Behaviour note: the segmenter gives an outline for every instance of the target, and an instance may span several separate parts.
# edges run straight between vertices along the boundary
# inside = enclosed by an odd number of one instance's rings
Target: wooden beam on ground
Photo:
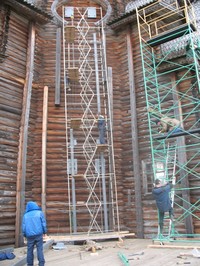
[[[16,222],[15,227],[16,225],[15,236],[15,246],[18,247],[23,245],[23,237],[21,228],[22,220],[25,208],[25,191],[26,169],[27,148],[28,136],[28,131],[30,111],[31,100],[32,90],[32,86],[34,66],[34,62],[35,40],[35,24],[32,22],[29,27],[29,35],[27,55],[26,74],[25,82],[24,87],[24,91],[22,107],[21,123],[20,130],[19,143],[18,162],[17,167],[16,198]]]
[[[188,245],[189,246],[184,245],[185,246],[181,245],[175,245],[171,244],[173,245],[169,245],[163,244],[165,245],[155,244],[151,244],[153,245],[148,245],[148,248],[162,248],[177,249],[195,249],[195,248],[199,249],[199,245],[193,246],[195,245],[190,245],[192,246]]]
[[[44,87],[43,104],[43,115],[42,134],[42,185],[41,183],[42,189],[42,209],[46,217],[46,151],[47,135],[47,131],[48,113],[48,87],[46,86]]]
[[[92,234],[90,235],[86,234],[70,235],[64,235],[60,236],[54,235],[48,236],[49,238],[54,239],[55,243],[57,241],[67,241],[65,242],[74,241],[79,241],[94,240],[98,240],[115,239],[119,239],[127,237],[131,237],[135,236],[135,233],[130,233],[127,231],[123,231],[119,232],[101,233]]]

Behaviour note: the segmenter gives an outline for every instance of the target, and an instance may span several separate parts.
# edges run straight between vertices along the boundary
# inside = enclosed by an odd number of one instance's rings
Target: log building
[[[45,213],[47,219],[49,235],[89,234],[127,231],[135,234],[137,238],[151,238],[157,235],[157,209],[151,192],[154,179],[158,177],[172,181],[175,186],[174,206],[177,217],[176,228],[183,234],[197,235],[200,229],[199,204],[200,191],[199,140],[199,94],[200,86],[199,67],[200,53],[195,53],[200,33],[200,2],[196,0],[179,6],[177,1],[163,0],[137,0],[133,1],[113,0],[76,0],[2,0],[0,4],[0,171],[0,200],[1,204],[0,225],[0,246],[23,245],[21,226],[25,205],[29,200],[37,201]],[[164,115],[174,116],[180,119],[183,127],[189,134],[184,133],[174,141],[167,140],[164,134],[159,141],[155,125],[155,113],[148,113],[148,107],[152,107]],[[99,113],[103,114],[106,124],[105,133],[106,143],[100,143],[97,126]],[[176,165],[175,174],[168,163],[169,153],[169,145],[177,146],[170,151],[178,149],[171,166]],[[192,62],[188,63],[185,48],[190,40],[192,44]],[[177,29],[175,33],[169,31],[173,28]],[[180,30],[181,26],[186,24],[185,28]],[[181,44],[177,46],[177,38]]]

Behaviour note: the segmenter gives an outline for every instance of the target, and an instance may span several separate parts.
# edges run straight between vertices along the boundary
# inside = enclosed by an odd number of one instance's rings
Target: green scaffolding
[[[165,230],[163,235],[159,234],[159,229],[156,239],[160,240],[175,241],[196,241],[199,236],[200,216],[199,200],[197,191],[200,189],[200,81],[200,45],[198,32],[196,30],[196,21],[192,5],[186,3],[180,7],[176,1],[164,1],[159,0],[136,10],[137,16],[144,83],[146,97],[152,161],[154,179],[159,178],[164,181],[171,182],[173,186],[171,193],[175,216],[175,220],[172,222],[165,217]],[[156,119],[165,117],[176,118],[181,122],[182,132],[176,133],[158,133],[158,129],[156,123]]]

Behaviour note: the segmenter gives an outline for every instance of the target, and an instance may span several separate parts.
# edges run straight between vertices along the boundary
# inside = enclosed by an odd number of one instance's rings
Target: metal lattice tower
[[[175,221],[171,226],[167,239],[183,239],[183,237],[190,237],[194,238],[199,232],[197,226],[195,229],[194,224],[198,224],[199,218],[199,200],[195,195],[195,191],[200,188],[200,165],[199,161],[200,157],[200,83],[200,55],[199,36],[196,30],[196,21],[192,5],[186,3],[186,0],[180,7],[176,1],[164,1],[158,0],[144,7],[137,9],[137,16],[143,72],[148,115],[148,120],[150,135],[150,142],[152,154],[152,163],[154,174],[154,179],[159,178],[165,181],[170,181],[174,186],[172,194],[175,216]],[[166,117],[177,118],[181,123],[183,130],[181,133],[159,134],[156,124],[156,119]],[[158,235],[158,239],[162,236]]]
[[[114,157],[110,100],[108,74],[106,63],[105,42],[102,8],[76,7],[63,7],[63,39],[65,94],[66,126],[67,150],[67,172],[68,178],[70,231],[75,234],[80,233],[85,233],[89,234],[97,232],[100,233],[114,231],[119,231],[119,221]],[[106,130],[105,143],[101,145],[97,125],[98,123],[97,114],[103,115],[105,120]]]

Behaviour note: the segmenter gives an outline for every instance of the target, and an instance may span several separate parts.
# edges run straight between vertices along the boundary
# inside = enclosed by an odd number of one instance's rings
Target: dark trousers
[[[164,219],[165,212],[161,212],[163,211],[158,210],[159,220],[160,233],[162,234],[163,233]],[[169,218],[172,218],[173,214],[173,208],[169,209]]]
[[[182,128],[180,127],[178,127],[168,132],[168,135],[174,134],[175,133],[184,132]]]
[[[37,252],[37,258],[39,262],[39,266],[44,266],[45,262],[43,251],[43,235],[36,235],[38,236],[27,237],[27,265],[29,266],[33,266],[34,264],[34,255],[33,250],[34,252],[34,247],[36,244]]]
[[[106,127],[102,126],[100,127],[99,128],[99,140],[100,144],[105,144],[105,128]]]

